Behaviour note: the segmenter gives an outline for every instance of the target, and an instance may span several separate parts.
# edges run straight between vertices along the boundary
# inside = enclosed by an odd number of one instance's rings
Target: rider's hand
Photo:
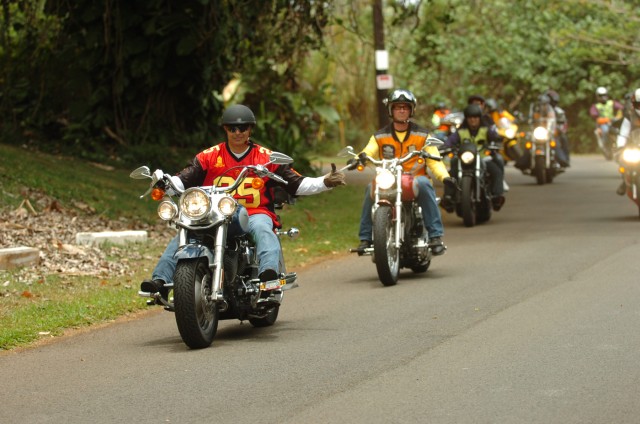
[[[331,188],[336,187],[342,185],[346,185],[344,172],[339,172],[336,170],[336,166],[333,162],[331,165],[332,171],[324,177],[324,183],[326,187]]]
[[[447,177],[443,179],[443,182],[445,186],[453,191],[453,192],[457,190],[459,191],[460,189],[457,184],[457,182],[455,178],[451,177]]]

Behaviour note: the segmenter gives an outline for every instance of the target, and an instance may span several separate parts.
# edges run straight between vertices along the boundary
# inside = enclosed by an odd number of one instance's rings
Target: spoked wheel
[[[211,294],[212,282],[206,259],[199,258],[190,260],[181,261],[177,264],[174,275],[174,292],[175,314],[177,326],[184,343],[192,349],[204,348],[210,346],[216,333],[218,324],[218,309],[216,303],[209,301],[205,298]]]
[[[545,184],[546,180],[546,169],[545,158],[541,156],[536,156],[535,159],[535,172],[536,180],[538,185],[542,185]]]
[[[473,227],[476,223],[476,210],[474,198],[475,198],[473,179],[469,176],[462,176],[460,199],[462,216],[465,227]]]
[[[395,224],[393,220],[391,207],[387,206],[381,206],[374,212],[373,223],[374,253],[376,266],[379,278],[383,285],[388,286],[396,285],[399,274],[400,252],[395,246]]]

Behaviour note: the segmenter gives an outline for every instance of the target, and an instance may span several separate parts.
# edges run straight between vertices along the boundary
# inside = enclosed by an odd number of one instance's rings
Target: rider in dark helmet
[[[445,147],[455,148],[465,140],[469,140],[475,143],[480,147],[486,144],[493,144],[500,145],[501,139],[494,126],[488,126],[482,123],[483,112],[480,106],[476,104],[470,104],[464,110],[465,120],[458,130],[450,135],[445,143]],[[504,161],[500,154],[494,151],[491,157],[491,161],[486,162],[486,168],[491,180],[492,196],[492,203],[493,209],[497,211],[501,209],[505,201],[504,192]],[[449,212],[453,212],[455,191],[445,185],[445,195],[443,199],[442,206]],[[454,176],[458,174],[457,161],[453,161],[450,173]]]
[[[230,185],[236,180],[229,171],[234,168],[262,164],[286,181],[286,185],[280,184],[273,179],[266,179],[260,187],[252,187],[253,176],[249,177],[244,191],[237,190],[233,195],[240,206],[237,213],[243,209],[248,217],[249,230],[256,244],[256,253],[259,259],[259,279],[264,282],[276,279],[283,270],[280,267],[281,248],[273,229],[280,227],[279,219],[274,210],[274,189],[279,186],[292,196],[308,195],[323,192],[341,185],[345,185],[344,174],[335,170],[324,176],[314,178],[302,176],[288,165],[268,164],[272,151],[253,142],[250,137],[256,123],[255,116],[249,108],[243,105],[232,105],[225,110],[222,117],[222,124],[225,134],[225,140],[198,153],[187,166],[175,176],[184,188],[214,185],[222,181]],[[174,255],[180,245],[177,235],[170,242],[152,273],[152,278],[141,283],[141,292],[160,293],[163,298],[167,299],[168,291],[165,284],[173,282],[173,274],[177,263]],[[233,232],[233,223],[228,232]]]
[[[570,157],[570,148],[567,134],[568,132],[568,124],[565,112],[559,105],[560,97],[558,93],[554,90],[550,89],[545,93],[550,98],[550,103],[554,110],[556,117],[556,127],[558,139],[561,149],[564,154],[562,160],[561,166],[569,167]]]
[[[482,124],[488,127],[495,124],[495,123],[491,117],[487,112],[486,108],[487,104],[485,99],[483,96],[475,94],[468,97],[467,104],[470,105],[474,104],[480,106],[482,113]]]
[[[402,156],[411,150],[422,149],[434,156],[440,156],[437,147],[425,145],[429,134],[428,130],[409,120],[414,114],[417,103],[415,96],[410,91],[403,89],[396,89],[390,93],[385,103],[387,107],[391,123],[376,132],[369,140],[362,152],[371,157],[378,159],[391,159]],[[424,225],[427,230],[429,238],[429,245],[434,255],[441,255],[445,253],[446,247],[442,239],[444,231],[441,216],[436,198],[435,189],[427,171],[427,168],[435,178],[447,185],[456,186],[455,180],[451,179],[443,163],[429,158],[421,165],[415,158],[402,165],[407,172],[411,171],[415,176],[418,189],[417,201],[421,208]],[[363,204],[359,232],[360,244],[357,249],[360,254],[364,253],[364,249],[371,247],[373,236],[371,183],[366,188]]]

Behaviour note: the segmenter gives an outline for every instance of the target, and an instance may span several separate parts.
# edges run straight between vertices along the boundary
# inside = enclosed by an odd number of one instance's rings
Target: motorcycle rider
[[[399,157],[408,152],[421,149],[434,156],[441,156],[436,146],[424,146],[429,134],[426,129],[411,121],[417,104],[417,100],[411,91],[404,89],[396,89],[388,96],[386,105],[391,122],[386,126],[379,130],[372,136],[362,152],[373,158],[388,159]],[[429,245],[434,256],[445,254],[446,247],[442,239],[444,232],[441,215],[438,206],[434,187],[427,173],[426,167],[428,166],[434,177],[448,186],[456,186],[455,180],[450,177],[442,161],[427,159],[424,165],[419,165],[416,157],[402,165],[405,171],[414,173],[418,189],[417,201],[421,208],[424,224],[429,236]],[[363,204],[359,232],[360,245],[356,249],[360,252],[372,246],[372,213],[373,201],[371,184],[367,185]],[[353,164],[356,159],[351,159],[348,164]]]
[[[560,163],[561,166],[568,167],[570,166],[570,148],[567,134],[568,132],[568,124],[565,112],[559,105],[560,96],[555,90],[549,89],[546,93],[550,100],[550,103],[554,110],[556,117],[556,131],[558,140],[561,148],[564,154],[563,159]]]
[[[457,132],[450,135],[444,145],[444,147],[454,148],[464,140],[470,140],[479,146],[479,147],[493,143],[499,146],[501,142],[501,137],[497,132],[494,125],[488,126],[482,122],[483,111],[478,104],[470,104],[464,110],[465,120]],[[492,152],[491,160],[486,163],[486,168],[490,178],[490,182],[492,190],[492,206],[495,211],[500,210],[505,203],[504,190],[504,160],[498,152]],[[452,212],[454,207],[454,197],[456,193],[448,184],[445,188],[445,194],[442,204],[447,212]],[[457,161],[452,161],[451,174],[457,175],[458,169]]]
[[[450,111],[445,102],[439,102],[436,104],[436,108],[433,114],[431,123],[434,129],[435,127],[434,133],[433,131],[435,137],[443,141],[445,140],[450,131],[450,125],[441,122],[443,118],[450,113]]]
[[[596,95],[597,101],[590,108],[589,113],[596,123],[596,134],[598,138],[600,147],[605,148],[609,131],[613,122],[619,120],[622,116],[623,105],[619,101],[610,99],[606,88],[601,86],[596,89]]]
[[[481,108],[482,114],[481,121],[482,125],[489,127],[496,124],[493,119],[487,112],[486,103],[485,99],[482,95],[475,94],[468,97],[467,101],[467,105],[471,105],[473,104],[477,105]]]
[[[640,88],[638,88],[630,95],[630,109],[623,119],[618,136],[617,135],[616,143],[618,151],[625,147],[630,133],[633,130],[640,127]],[[626,184],[624,179],[624,175],[622,175],[622,182],[615,192],[619,195],[624,195],[626,191]]]
[[[503,120],[508,121],[507,127],[508,127],[517,120],[508,110],[500,108],[498,102],[492,98],[486,99],[486,108],[492,120],[496,125],[497,128]],[[514,135],[513,139],[504,138],[503,143],[504,152],[507,156],[506,159],[510,159],[516,161],[522,156],[522,152]]]
[[[251,184],[239,187],[232,195],[247,211],[249,216],[249,231],[255,240],[257,253],[259,260],[259,274],[261,282],[275,280],[280,272],[279,263],[281,248],[274,230],[281,226],[274,211],[274,186],[282,187],[291,196],[307,195],[319,193],[341,185],[345,185],[344,173],[335,171],[335,165],[329,174],[316,178],[304,177],[287,165],[268,164],[267,168],[287,181],[288,185],[280,185],[268,177],[263,178],[265,184],[260,188],[252,188]],[[222,114],[222,126],[226,135],[226,140],[197,154],[189,165],[171,179],[186,188],[219,184],[221,180],[228,179],[229,183],[221,185],[232,185],[242,166],[268,163],[271,151],[255,143],[250,138],[257,121],[252,111],[246,106],[238,104],[228,107]],[[164,283],[171,283],[176,266],[174,255],[179,248],[177,235],[169,243],[152,273],[151,279],[142,282],[140,291],[154,293],[160,292],[165,298],[168,290],[163,287]],[[230,235],[239,230],[232,223],[229,230]]]
[[[545,92],[538,97],[536,102],[531,106],[530,113],[530,122],[535,126],[541,126],[547,129],[548,132],[555,137],[557,125],[555,108],[551,105],[551,99]],[[515,167],[519,169],[524,173],[528,170],[531,163],[531,150],[525,149],[519,161],[516,162]],[[557,165],[555,165],[563,168],[568,166],[568,160],[565,155],[564,151],[556,142],[556,147],[554,148]]]

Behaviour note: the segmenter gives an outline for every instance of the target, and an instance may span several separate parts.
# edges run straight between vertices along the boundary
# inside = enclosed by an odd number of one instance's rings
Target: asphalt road
[[[135,320],[115,324],[26,351],[0,355],[0,423],[578,423],[637,423],[640,419],[640,294],[638,268],[640,219],[636,205],[614,193],[619,181],[615,165],[597,156],[573,157],[573,166],[550,185],[536,186],[534,179],[507,168],[510,189],[505,206],[488,223],[465,229],[459,217],[445,216],[447,254],[434,259],[427,274],[403,272],[398,286],[382,287],[370,259],[347,254],[337,259],[299,270],[301,288],[288,292],[276,326],[260,330],[236,321],[223,321],[211,348],[190,352],[180,340],[172,314],[160,311]]]

